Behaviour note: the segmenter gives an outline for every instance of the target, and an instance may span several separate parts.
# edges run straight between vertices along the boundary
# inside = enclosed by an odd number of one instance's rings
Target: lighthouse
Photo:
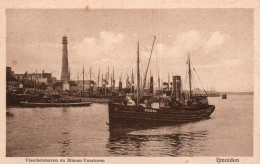
[[[68,56],[67,45],[68,43],[67,36],[63,36],[62,43],[63,45],[63,49],[62,62],[61,78],[62,81],[68,81],[70,80],[70,76],[68,66]]]

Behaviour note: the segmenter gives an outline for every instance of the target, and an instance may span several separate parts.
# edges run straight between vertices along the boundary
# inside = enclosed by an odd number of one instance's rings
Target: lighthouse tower
[[[68,81],[70,80],[70,76],[68,66],[68,55],[67,46],[68,42],[67,40],[67,36],[63,36],[62,45],[63,43],[63,50],[62,63],[61,78],[62,81]]]

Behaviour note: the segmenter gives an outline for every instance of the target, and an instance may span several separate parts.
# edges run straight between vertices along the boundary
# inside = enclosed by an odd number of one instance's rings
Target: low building
[[[35,81],[27,79],[22,82],[24,88],[32,88],[32,89],[36,88],[37,84],[36,85]]]
[[[78,86],[76,82],[74,81],[58,81],[53,85],[53,89],[57,91],[76,91],[78,90]]]
[[[14,76],[14,74],[12,70],[11,71],[11,67],[6,67],[6,86],[7,90],[9,90],[15,87],[18,87],[19,83],[18,85],[18,81]]]
[[[95,81],[91,80],[84,80],[84,91],[95,92],[97,92],[97,83]],[[83,91],[83,80],[80,80],[76,81],[77,84],[78,85],[78,89],[79,91]]]
[[[57,91],[63,91],[63,83],[65,82],[61,81],[56,81],[53,86],[53,89]]]
[[[23,80],[27,79],[25,80],[30,80],[42,83],[43,82],[47,84],[47,85],[51,85],[55,82],[51,81],[53,80],[52,74],[50,73],[45,73],[43,70],[42,73],[27,73],[27,72],[23,74],[14,74],[14,77],[19,81]]]

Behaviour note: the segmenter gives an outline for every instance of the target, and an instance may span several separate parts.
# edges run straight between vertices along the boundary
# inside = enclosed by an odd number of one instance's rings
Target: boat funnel
[[[181,96],[181,76],[173,76],[173,96],[175,99],[176,100],[180,100]]]

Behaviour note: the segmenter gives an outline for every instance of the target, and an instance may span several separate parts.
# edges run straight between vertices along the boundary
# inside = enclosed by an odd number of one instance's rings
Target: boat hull
[[[80,99],[83,101],[91,102],[96,103],[109,103],[111,101],[120,101],[124,98],[117,96],[96,96],[92,97],[80,96]]]
[[[89,106],[93,103],[91,102],[87,102],[71,103],[42,103],[26,102],[21,102],[21,106],[24,107],[74,107],[85,106]]]
[[[177,124],[197,121],[209,118],[212,113],[214,112],[215,106],[213,105],[208,105],[197,109],[190,107],[192,108],[172,109],[163,109],[147,108],[140,106],[139,107],[135,106],[126,106],[119,104],[114,104],[110,103],[109,106],[109,124],[127,123],[130,124],[147,124],[145,123],[152,124]]]
[[[17,94],[6,92],[6,105],[7,107],[16,106],[20,106],[20,103],[23,101],[29,100],[30,95],[28,94]]]

